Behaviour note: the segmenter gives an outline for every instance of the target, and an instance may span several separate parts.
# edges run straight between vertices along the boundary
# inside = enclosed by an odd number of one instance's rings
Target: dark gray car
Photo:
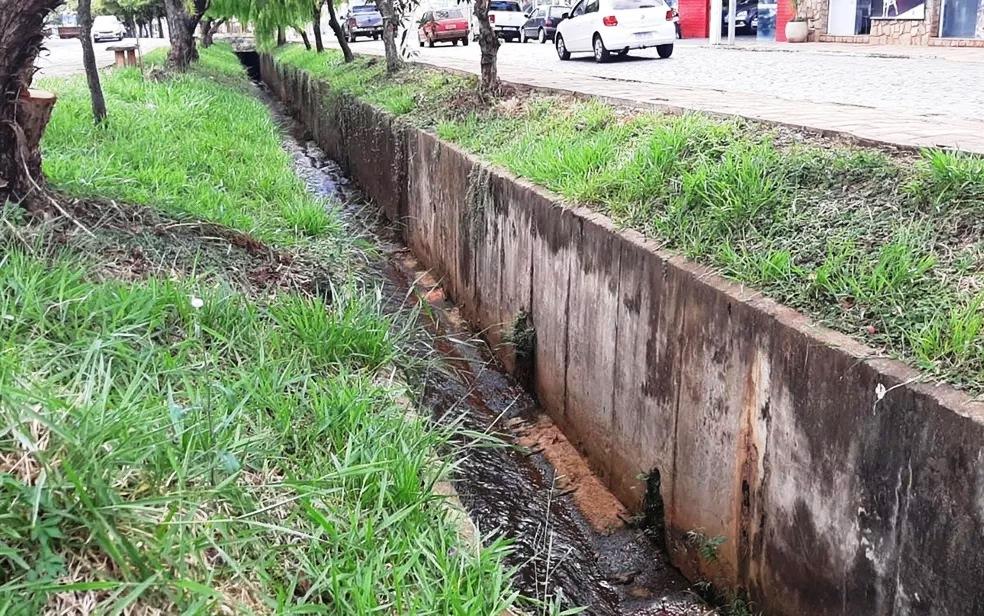
[[[570,12],[570,7],[566,5],[542,5],[532,9],[520,33],[520,41],[524,43],[528,40],[537,40],[541,43],[554,40],[557,26],[563,18],[563,15]]]
[[[371,37],[376,40],[381,36],[383,27],[381,14],[373,3],[364,5],[351,5],[344,18],[342,26],[345,38],[350,42],[354,42],[358,36]]]

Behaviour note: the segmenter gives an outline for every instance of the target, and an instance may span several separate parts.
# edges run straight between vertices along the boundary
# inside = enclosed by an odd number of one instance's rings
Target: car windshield
[[[503,12],[522,12],[519,2],[511,2],[497,1],[493,0],[489,6],[489,10]]]
[[[118,22],[116,18],[111,16],[96,16],[93,21],[93,28],[112,28],[117,26]]]
[[[365,5],[363,6],[357,6],[352,9],[353,13],[363,13],[361,14],[370,13],[377,13],[378,11],[377,7],[370,5]]]
[[[612,10],[623,10],[649,8],[656,8],[662,4],[661,0],[613,0],[612,5]]]
[[[442,10],[436,10],[434,13],[435,19],[439,20],[446,19],[462,19],[463,17],[461,11],[457,9],[446,9]]]
[[[550,8],[550,16],[558,16],[571,11],[569,6],[556,5],[551,7]]]

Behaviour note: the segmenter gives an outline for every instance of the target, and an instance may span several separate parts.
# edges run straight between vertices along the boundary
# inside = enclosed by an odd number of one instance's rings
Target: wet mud
[[[417,318],[421,332],[409,347],[420,369],[416,375],[423,393],[418,403],[432,414],[434,421],[461,425],[463,454],[453,475],[453,485],[474,524],[484,538],[505,536],[512,541],[513,551],[508,564],[517,568],[513,586],[524,595],[565,607],[583,606],[587,615],[692,615],[712,613],[658,548],[660,538],[652,536],[639,521],[631,518],[531,397],[495,359],[490,349],[462,318],[441,287],[400,242],[398,232],[384,224],[376,208],[366,202],[334,161],[330,160],[272,98],[262,91],[258,92],[284,126],[284,148],[292,155],[296,171],[314,195],[340,203],[351,232],[367,238],[378,251],[368,269],[384,291],[387,309],[400,319]]]

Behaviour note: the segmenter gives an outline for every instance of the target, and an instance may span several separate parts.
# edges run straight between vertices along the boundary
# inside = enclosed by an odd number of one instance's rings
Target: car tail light
[[[495,16],[491,14],[488,15],[489,22],[490,24],[494,24],[495,22]]]
[[[614,15],[603,17],[603,25],[611,27],[612,26],[617,26],[618,24],[617,18]]]
[[[553,24],[551,19],[545,19],[544,24],[544,25],[548,26],[552,26]]]
[[[671,8],[666,11],[665,19],[668,21],[672,21],[674,18],[674,12]]]

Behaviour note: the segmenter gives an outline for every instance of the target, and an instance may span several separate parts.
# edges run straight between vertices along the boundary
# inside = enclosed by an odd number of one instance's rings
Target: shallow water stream
[[[341,171],[268,94],[259,92],[284,127],[284,148],[293,156],[295,169],[314,195],[340,203],[351,231],[373,242],[379,255],[369,266],[385,293],[387,309],[400,319],[409,317],[414,307],[424,331],[410,350],[423,362],[423,403],[437,421],[457,420],[468,431],[490,435],[502,446],[467,446],[453,476],[454,489],[482,536],[506,536],[515,546],[508,564],[519,568],[513,585],[526,596],[587,608],[584,613],[603,615],[684,615],[710,613],[646,531],[635,525],[536,404],[535,400],[496,362],[487,346],[472,332],[439,286],[419,265],[392,229],[381,223],[375,208],[366,202]]]

